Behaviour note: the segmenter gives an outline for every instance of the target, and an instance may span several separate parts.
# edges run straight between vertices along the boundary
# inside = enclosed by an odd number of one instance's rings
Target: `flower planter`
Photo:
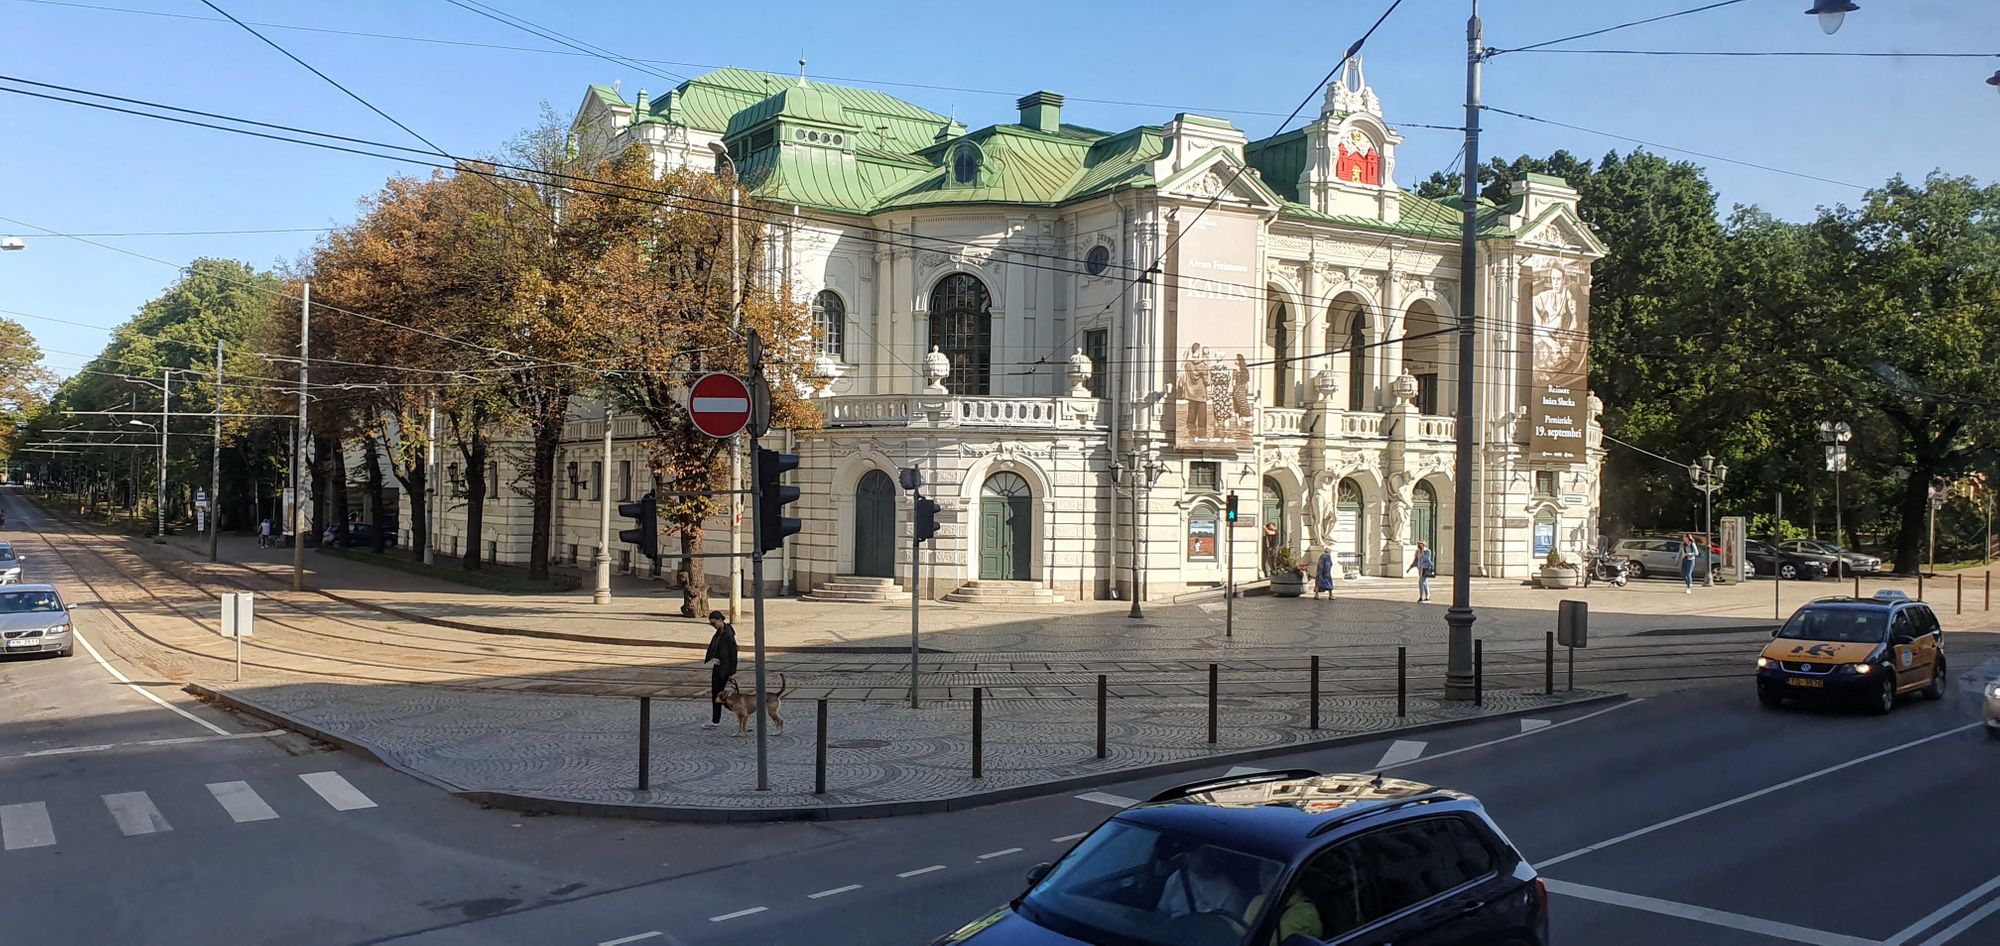
[[[1296,572],[1274,574],[1270,578],[1270,590],[1272,595],[1276,597],[1294,598],[1303,596],[1306,586],[1306,577]]]
[[[1552,589],[1569,589],[1577,586],[1580,575],[1579,570],[1574,568],[1555,568],[1544,566],[1540,572],[1540,580],[1542,587]]]

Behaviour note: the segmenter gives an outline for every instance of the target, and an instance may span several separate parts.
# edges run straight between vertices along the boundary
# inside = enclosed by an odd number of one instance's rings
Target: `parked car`
[[[1779,548],[1800,553],[1829,556],[1834,561],[1830,573],[1841,578],[1857,574],[1875,574],[1881,572],[1883,563],[1881,558],[1863,553],[1848,551],[1833,543],[1808,539],[1804,540],[1790,540],[1779,543]]]
[[[1828,565],[1823,556],[1810,556],[1773,546],[1761,540],[1745,540],[1745,555],[1755,575],[1775,575],[1779,578],[1787,581],[1819,579],[1828,576]]]
[[[53,584],[12,584],[0,589],[0,651],[7,655],[54,652],[66,657],[73,653],[74,639],[70,615]]]
[[[1661,577],[1676,578],[1680,575],[1681,540],[1676,538],[1628,538],[1619,541],[1613,548],[1611,555],[1629,560],[1633,578]],[[1710,564],[1719,553],[1711,547],[1708,554],[1697,558],[1694,574],[1695,580],[1704,580]]]
[[[1081,944],[1175,944],[1181,946],[1318,946],[1322,944],[1475,943],[1547,946],[1548,892],[1536,873],[1472,796],[1404,780],[1292,770],[1186,784],[1113,816],[1053,865],[1039,864],[1028,872],[1028,889],[1007,905],[933,942],[932,946],[1077,946]]]
[[[24,560],[16,554],[10,542],[0,542],[0,584],[18,583],[22,580]]]

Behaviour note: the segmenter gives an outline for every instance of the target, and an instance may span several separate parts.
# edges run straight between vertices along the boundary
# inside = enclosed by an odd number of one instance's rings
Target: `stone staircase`
[[[943,596],[943,600],[957,603],[1007,605],[1057,604],[1063,600],[1061,596],[1035,582],[1030,581],[972,580]]]
[[[806,596],[806,600],[875,603],[908,602],[908,593],[894,579],[888,578],[853,576],[837,576],[821,584]]]

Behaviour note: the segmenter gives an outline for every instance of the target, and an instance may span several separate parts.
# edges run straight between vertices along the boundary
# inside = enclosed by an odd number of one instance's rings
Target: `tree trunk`
[[[463,569],[478,571],[481,567],[481,542],[483,526],[483,506],[487,493],[487,445],[483,433],[475,431],[470,438],[469,447],[462,451],[466,461],[466,522],[467,544],[463,557]]]
[[[328,470],[330,457],[333,452],[328,439],[314,436],[309,471],[311,496],[306,520],[301,526],[305,534],[295,538],[306,541],[308,547],[318,547],[326,524],[330,488]]]
[[[533,508],[529,576],[532,580],[547,578],[551,550],[557,456],[565,421],[563,413],[558,412],[552,417],[546,415],[537,419],[532,431],[533,436],[531,482],[531,500]]]
[[[705,564],[705,559],[698,557],[702,550],[703,532],[698,525],[678,529],[681,553],[675,575],[682,586],[683,596],[681,611],[682,617],[703,617],[710,611]]]
[[[349,543],[348,532],[349,503],[348,498],[348,473],[345,457],[344,444],[335,440],[331,456],[331,503],[329,523],[334,529],[336,547],[344,547]]]
[[[1917,574],[1923,564],[1927,535],[1929,494],[1933,465],[1920,458],[1910,471],[1899,506],[1900,523],[1895,548],[1895,564],[1897,574],[1910,575]]]
[[[409,501],[410,510],[411,552],[420,558],[424,549],[429,548],[430,530],[427,489],[428,467],[420,453],[405,466],[395,463],[392,455],[389,465],[391,473],[401,485]]]
[[[364,459],[366,466],[366,487],[372,509],[373,532],[371,550],[379,554],[385,550],[386,544],[385,528],[387,523],[383,499],[384,484],[381,468],[381,451],[376,437],[371,433],[363,437]]]

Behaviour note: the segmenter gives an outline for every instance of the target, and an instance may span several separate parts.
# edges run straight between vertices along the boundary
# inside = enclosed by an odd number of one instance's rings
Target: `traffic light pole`
[[[752,531],[757,538],[752,542],[751,561],[755,706],[757,791],[769,791],[766,697],[765,626],[765,594],[763,577],[764,495],[765,485],[761,476],[753,476]],[[750,457],[761,457],[758,432],[753,428],[748,443]],[[764,383],[760,374],[753,366],[752,385]]]
[[[919,614],[922,589],[921,584],[921,531],[917,523],[917,516],[912,516],[911,623],[910,680],[910,707],[917,710],[920,701],[919,682]],[[921,494],[912,494],[920,502]]]

